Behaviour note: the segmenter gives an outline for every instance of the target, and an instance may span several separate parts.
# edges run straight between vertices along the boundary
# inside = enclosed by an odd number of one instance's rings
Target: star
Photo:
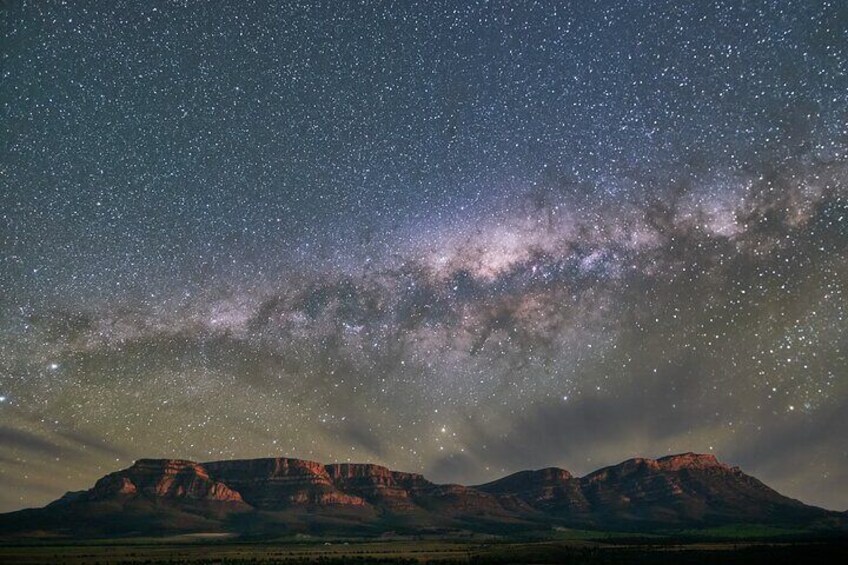
[[[241,458],[287,454],[327,462],[351,456],[441,481],[477,484],[514,470],[562,465],[579,474],[630,456],[710,450],[802,501],[844,510],[848,505],[844,445],[848,399],[844,385],[848,256],[845,113],[848,81],[842,6],[838,2],[710,3],[670,10],[653,3],[612,1],[569,7],[557,2],[368,2],[352,11],[340,3],[250,1],[223,12],[183,3],[13,3],[3,34],[4,58],[0,95],[7,118],[0,164],[8,189],[0,191],[0,404],[0,434],[14,459],[0,459],[0,472],[13,488],[0,495],[0,512],[47,503],[138,457]],[[27,479],[14,458],[27,459]],[[68,473],[54,473],[57,456]]]

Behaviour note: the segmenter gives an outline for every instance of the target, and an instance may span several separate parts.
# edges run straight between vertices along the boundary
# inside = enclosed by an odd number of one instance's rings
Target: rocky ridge
[[[419,531],[429,528],[454,528],[482,531],[549,528],[553,526],[633,530],[711,526],[738,523],[804,526],[821,523],[843,528],[844,515],[807,505],[778,493],[756,479],[706,454],[685,453],[656,459],[636,458],[577,477],[564,469],[554,467],[519,472],[482,485],[435,484],[419,474],[395,471],[376,464],[325,463],[289,458],[271,458],[200,463],[175,459],[142,459],[125,469],[104,476],[90,490],[70,493],[45,508],[0,515],[0,533],[62,528],[86,528],[87,535],[126,530],[149,533],[206,531],[245,532],[311,531],[324,529],[376,533],[391,527]]]

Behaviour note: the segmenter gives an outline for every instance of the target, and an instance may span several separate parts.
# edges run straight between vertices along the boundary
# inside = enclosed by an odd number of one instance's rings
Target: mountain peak
[[[121,496],[135,496],[140,494],[165,499],[190,499],[226,502],[243,502],[240,494],[223,483],[210,477],[208,471],[200,464],[192,461],[177,459],[139,459],[129,468],[107,475],[99,480],[85,496],[90,500],[103,500]]]
[[[626,473],[648,470],[656,472],[676,472],[684,470],[703,470],[710,469],[731,471],[732,467],[720,462],[713,454],[702,454],[690,452],[665,456],[657,459],[638,457],[626,460],[618,464],[603,468],[588,475],[586,477],[605,475],[611,472]]]
[[[634,458],[578,478],[564,469],[553,467],[522,471],[477,487],[435,484],[418,474],[395,471],[377,464],[324,463],[288,458],[245,459],[202,463],[180,459],[140,459],[128,468],[104,476],[88,491],[71,493],[45,508],[0,515],[0,533],[80,531],[97,537],[106,533],[183,533],[212,531],[278,534],[281,530],[300,531],[327,528],[343,533],[376,533],[385,525],[388,517],[413,531],[436,526],[486,530],[496,523],[528,528],[549,528],[552,524],[577,528],[628,529],[695,527],[740,523],[800,526],[829,522],[844,528],[845,515],[808,506],[783,496],[738,469],[719,462],[714,455],[688,452],[654,459]],[[243,521],[246,512],[253,518]]]
[[[731,469],[728,465],[722,463],[712,454],[702,454],[691,452],[686,452],[658,458],[656,461],[663,470],[674,471],[685,469],[701,469],[716,468]]]
[[[529,470],[519,471],[504,477],[479,486],[478,488],[486,491],[497,492],[508,490],[535,488],[541,486],[552,486],[564,482],[573,478],[573,475],[568,471],[564,469],[556,467],[549,467],[536,470]]]

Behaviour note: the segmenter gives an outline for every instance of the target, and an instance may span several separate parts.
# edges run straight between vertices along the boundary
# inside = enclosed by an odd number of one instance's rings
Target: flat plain
[[[195,565],[288,564],[407,563],[450,563],[536,563],[609,564],[696,565],[710,563],[735,564],[761,563],[772,565],[795,563],[848,563],[848,540],[793,541],[695,541],[610,539],[603,541],[579,539],[518,542],[495,542],[447,540],[325,541],[247,543],[217,540],[183,540],[112,540],[104,542],[66,543],[47,542],[0,546],[0,564],[102,565],[136,564],[161,565],[191,564]]]

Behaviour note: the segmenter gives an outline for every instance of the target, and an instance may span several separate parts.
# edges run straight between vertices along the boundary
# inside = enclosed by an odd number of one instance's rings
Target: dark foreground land
[[[745,564],[848,563],[848,540],[834,540],[794,542],[770,541],[747,542],[737,541],[689,542],[630,540],[601,541],[581,540],[525,542],[409,541],[243,543],[216,540],[136,541],[124,544],[115,542],[65,545],[48,543],[0,546],[0,564],[104,565],[127,564],[207,564],[234,565],[287,563],[351,564],[369,563],[402,564],[437,563],[441,564],[516,563],[595,565],[654,564],[658,565]]]

